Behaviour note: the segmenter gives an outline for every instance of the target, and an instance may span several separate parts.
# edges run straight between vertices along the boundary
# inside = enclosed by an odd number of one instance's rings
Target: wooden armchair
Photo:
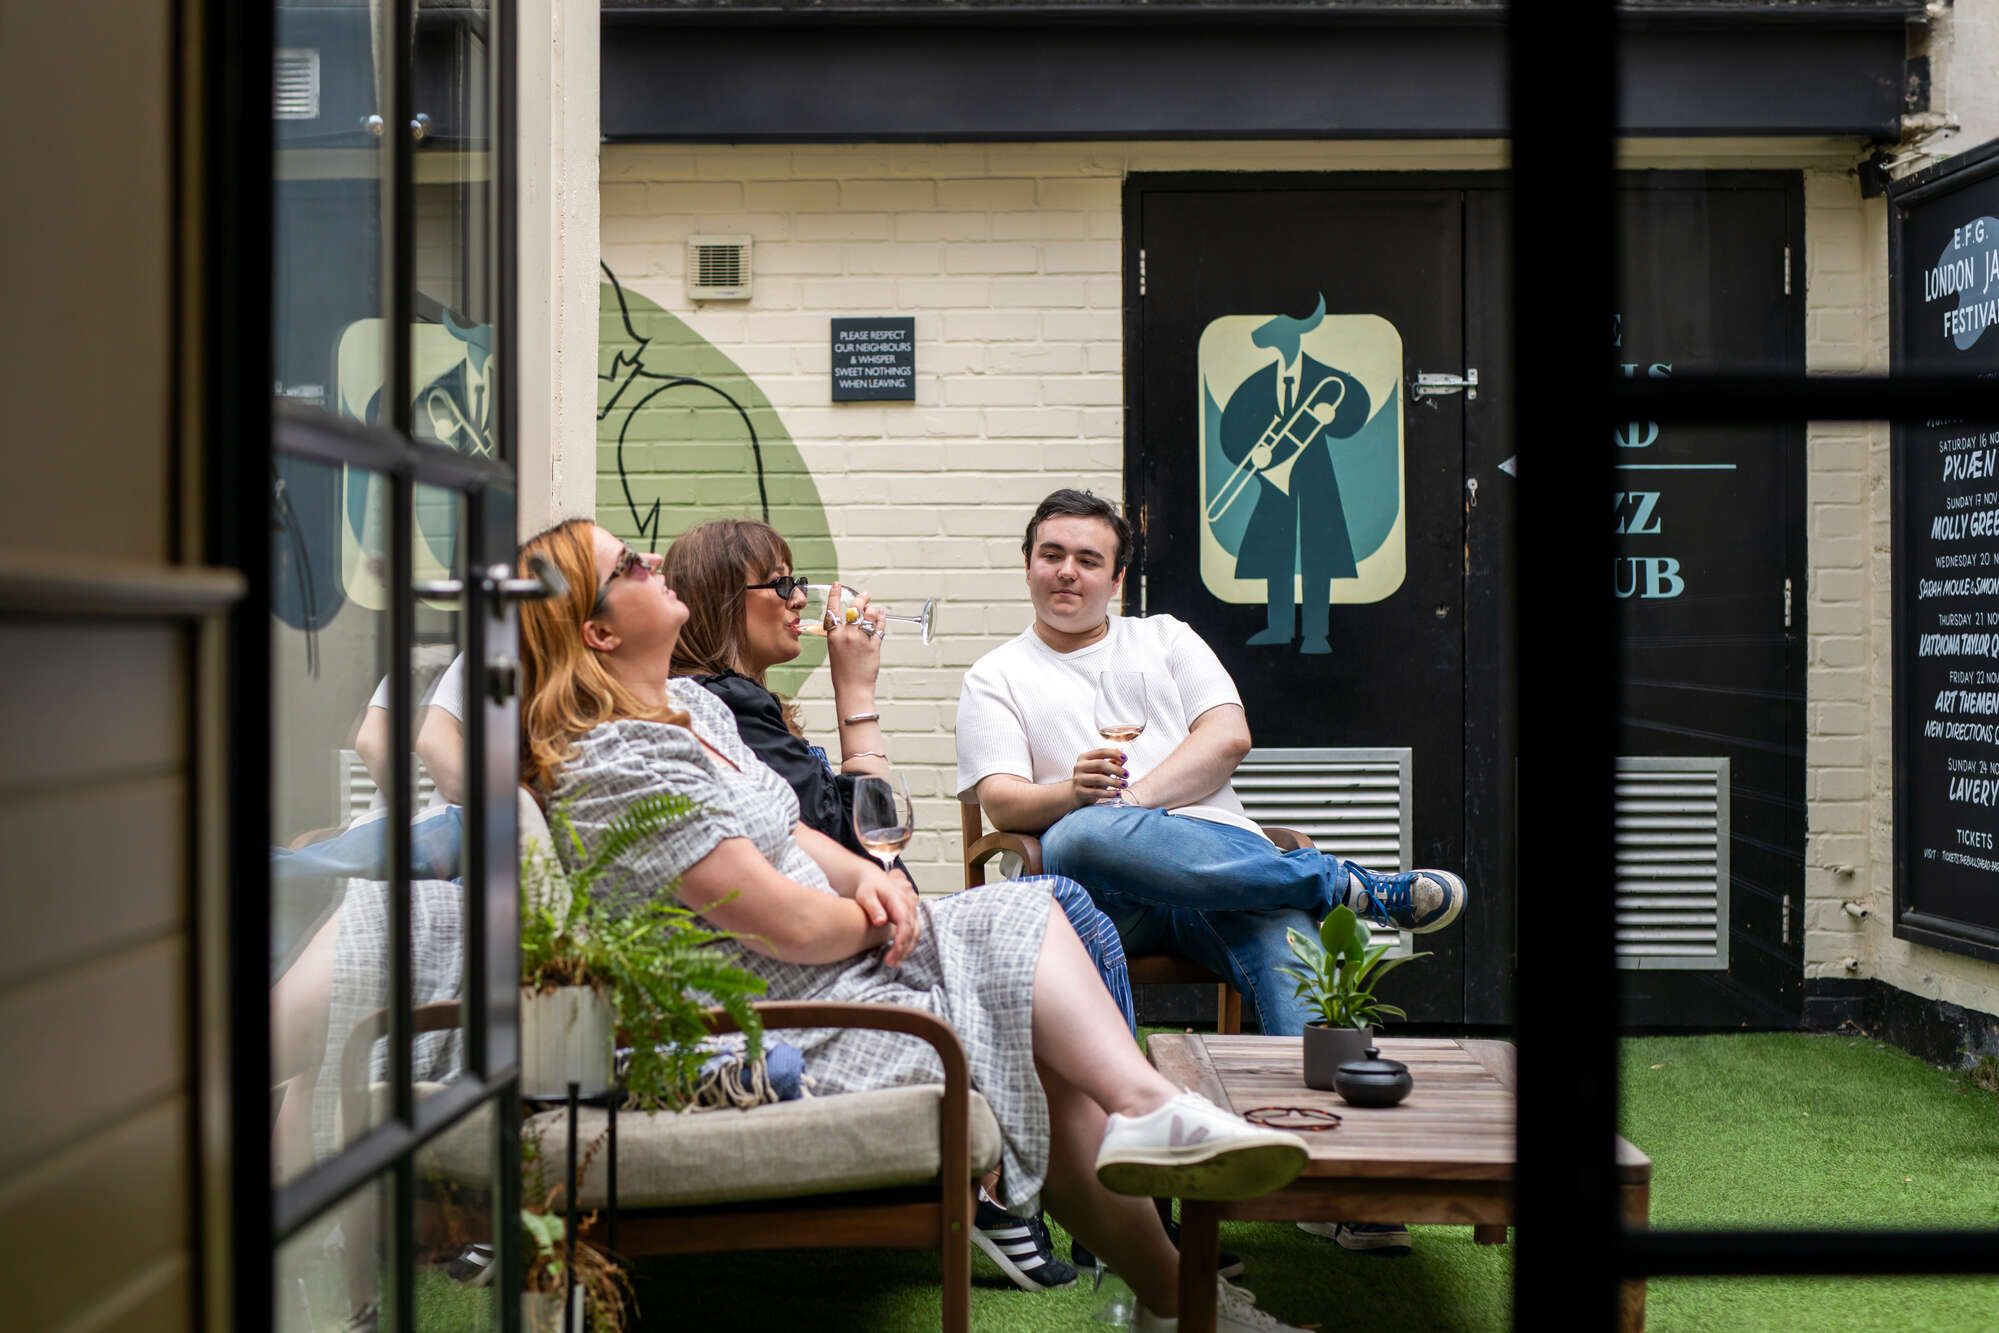
[[[944,1082],[689,1114],[621,1112],[615,1152],[589,1150],[608,1127],[603,1106],[579,1107],[577,1142],[586,1167],[578,1184],[578,1209],[596,1215],[579,1233],[628,1256],[776,1249],[906,1247],[934,1248],[940,1255],[944,1333],[967,1333],[974,1182],[1000,1159],[1000,1128],[982,1096],[972,1089],[965,1050],[947,1022],[923,1010],[891,1004],[769,1001],[756,1004],[768,1035],[796,1028],[855,1027],[906,1033],[931,1045],[943,1066]],[[387,1088],[368,1082],[368,1052],[388,1027],[384,1010],[359,1024],[344,1049],[342,1096],[350,1124],[386,1102]],[[426,1150],[439,1173],[473,1183],[490,1178],[490,1144],[483,1134],[445,1132]],[[526,1118],[522,1133],[534,1137],[550,1184],[566,1179],[568,1110],[552,1108]],[[460,1006],[451,1002],[419,1007],[412,1027],[417,1033],[456,1025]],[[733,1019],[717,1008],[707,1018],[715,1033],[736,1031]],[[617,1217],[610,1217],[609,1169],[615,1159]]]
[[[984,831],[982,810],[975,800],[960,801],[966,888],[986,883],[988,862],[1002,853],[1011,853],[1021,860],[1023,876],[1043,874],[1038,837],[1010,833]],[[1224,1034],[1240,1033],[1241,995],[1232,984],[1192,960],[1170,954],[1127,955],[1131,984],[1214,984],[1217,992],[1217,1032]],[[1280,850],[1288,851],[1314,847],[1311,838],[1296,830],[1275,826],[1262,830]]]
[[[971,1088],[966,1053],[948,1022],[920,1009],[889,1004],[772,1001],[756,1004],[768,1035],[795,1028],[858,1027],[906,1033],[933,1047],[945,1071],[942,1085],[902,1087],[688,1115],[623,1113],[618,1116],[616,1241],[625,1255],[692,1254],[766,1249],[892,1247],[934,1248],[940,1256],[944,1333],[966,1333],[969,1326],[970,1239],[975,1181],[1000,1160],[999,1127],[984,1099]],[[589,1158],[578,1188],[579,1208],[600,1211],[583,1233],[602,1244],[609,1229],[606,1153]],[[565,1159],[566,1110],[532,1116],[523,1129],[538,1138],[553,1178]],[[579,1143],[588,1145],[606,1128],[603,1109],[579,1110]],[[708,1023],[717,1034],[736,1030],[729,1015],[714,1009]]]

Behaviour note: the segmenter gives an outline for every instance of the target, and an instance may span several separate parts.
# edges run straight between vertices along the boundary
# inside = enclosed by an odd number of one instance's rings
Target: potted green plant
[[[1303,1041],[1304,1081],[1309,1088],[1334,1090],[1334,1074],[1342,1063],[1365,1058],[1373,1025],[1389,1018],[1406,1018],[1405,1010],[1375,998],[1375,986],[1397,966],[1430,955],[1419,952],[1395,959],[1385,958],[1393,945],[1373,943],[1369,926],[1344,904],[1321,921],[1317,940],[1295,929],[1287,930],[1287,945],[1302,967],[1279,969],[1297,982],[1295,995],[1307,1001],[1318,1017],[1305,1026]]]
[[[561,808],[549,817],[551,835],[571,848],[567,866],[536,839],[524,851],[521,875],[522,1090],[528,1097],[563,1097],[573,1079],[585,1095],[599,1094],[613,1085],[613,1043],[619,1033],[633,1049],[623,1083],[628,1098],[642,1109],[677,1109],[688,1102],[706,1051],[706,1009],[719,1004],[744,1032],[750,1062],[761,1054],[761,1024],[751,1001],[766,990],[763,980],[736,964],[734,951],[716,947],[738,937],[711,929],[659,891],[640,891],[607,879],[626,850],[693,809],[686,797],[663,795],[638,799],[606,830],[594,848],[586,846]]]

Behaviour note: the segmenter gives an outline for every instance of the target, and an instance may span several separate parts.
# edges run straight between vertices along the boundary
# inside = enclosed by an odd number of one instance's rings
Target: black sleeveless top
[[[824,751],[793,734],[785,723],[783,704],[776,695],[750,678],[731,670],[712,675],[691,677],[721,700],[734,715],[742,741],[792,787],[798,798],[801,822],[833,839],[857,855],[874,859],[860,844],[852,822],[855,776],[834,772]]]

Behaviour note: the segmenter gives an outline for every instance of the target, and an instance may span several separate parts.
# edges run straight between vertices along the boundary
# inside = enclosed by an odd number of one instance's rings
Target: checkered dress
[[[922,1008],[949,1021],[967,1052],[973,1084],[989,1103],[1002,1131],[1004,1207],[1030,1213],[1046,1175],[1049,1151],[1048,1111],[1030,1048],[1033,978],[1052,903],[1048,886],[1009,883],[920,902],[924,928],[912,955],[893,972],[881,966],[874,951],[828,965],[793,964],[745,951],[741,961],[766,981],[772,999],[894,1003]],[[670,681],[673,704],[689,712],[694,730],[735,766],[719,762],[684,728],[632,719],[602,725],[581,738],[552,795],[586,845],[593,845],[635,797],[666,791],[689,796],[700,808],[628,852],[613,875],[627,889],[667,892],[676,879],[728,837],[747,837],[781,873],[807,888],[833,893],[822,871],[791,837],[799,816],[795,792],[741,741],[728,708],[692,679]],[[911,1036],[863,1029],[801,1030],[785,1037],[802,1049],[817,1093],[833,1094],[943,1081],[941,1067],[929,1045]]]

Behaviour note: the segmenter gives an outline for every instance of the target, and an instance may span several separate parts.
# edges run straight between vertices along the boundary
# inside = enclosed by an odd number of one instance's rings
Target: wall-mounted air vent
[[[336,798],[341,806],[339,822],[345,823],[367,813],[374,808],[379,791],[358,753],[350,748],[337,751],[335,766]],[[438,801],[435,785],[429,773],[418,765],[414,765],[417,769],[417,784],[413,799],[413,810],[420,812]]]
[[[1730,772],[1727,757],[1619,757],[1616,767],[1615,800],[1616,953],[1619,967],[1668,970],[1724,970],[1728,967],[1730,851],[1729,816]]]
[[[1412,807],[1412,751],[1404,748],[1254,748],[1235,772],[1232,785],[1250,817],[1260,825],[1290,827],[1312,838],[1317,848],[1377,871],[1396,872],[1409,868],[1413,855]],[[1412,938],[1404,931],[1392,956],[1409,953]]]
[[[314,120],[320,117],[321,91],[321,72],[320,51],[310,48],[280,48],[275,51],[274,78],[274,117],[279,120]]]
[[[688,297],[693,300],[731,300],[748,299],[750,295],[752,242],[749,236],[691,236],[687,243],[686,288]]]

